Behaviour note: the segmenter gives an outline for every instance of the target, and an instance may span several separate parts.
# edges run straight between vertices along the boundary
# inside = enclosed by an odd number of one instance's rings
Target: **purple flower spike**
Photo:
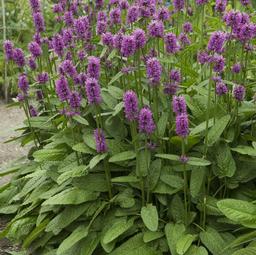
[[[139,110],[138,107],[138,99],[136,93],[134,91],[130,90],[130,91],[125,92],[123,98],[124,105],[125,117],[126,117],[128,121],[133,121],[137,119]]]
[[[236,85],[233,90],[233,96],[236,100],[240,102],[244,100],[245,94],[245,87],[242,85]]]
[[[127,17],[127,23],[130,24],[136,22],[139,16],[139,9],[137,5],[133,5],[128,8]]]
[[[177,12],[183,10],[185,6],[185,4],[184,0],[173,0],[174,11],[175,10]]]
[[[197,59],[200,64],[204,64],[209,62],[210,61],[210,57],[208,53],[204,51],[200,52],[199,52],[197,56]]]
[[[98,82],[95,78],[88,78],[85,83],[86,93],[89,104],[100,104],[101,100],[102,100],[101,95],[101,91],[100,86]]]
[[[19,89],[26,95],[27,95],[29,88],[29,84],[28,79],[26,75],[27,74],[21,74],[20,76],[19,74],[18,85]]]
[[[150,109],[146,107],[145,107],[141,109],[139,115],[139,130],[141,133],[145,133],[145,134],[149,135],[153,133],[156,127],[153,118],[152,113]]]
[[[245,6],[249,5],[250,4],[250,0],[240,0],[241,4]]]
[[[215,8],[215,12],[216,11],[221,13],[225,11],[227,4],[227,0],[216,0]]]
[[[94,131],[94,137],[96,144],[96,151],[99,153],[103,153],[107,152],[107,147],[105,137],[102,129],[97,129],[95,130]]]
[[[107,46],[112,47],[113,45],[113,35],[109,32],[105,32],[107,33],[103,33],[101,37],[102,43]]]
[[[56,82],[56,92],[61,102],[68,100],[70,96],[70,90],[68,85],[68,81],[63,76],[58,80]]]
[[[52,46],[54,50],[54,51],[59,57],[63,56],[64,52],[64,43],[62,37],[63,36],[61,36],[58,34],[54,36],[52,42]]]
[[[167,33],[164,38],[164,40],[166,48],[167,53],[172,54],[174,54],[180,50],[180,46],[177,39],[176,35],[172,33]]]
[[[173,109],[173,113],[174,111],[176,115],[185,114],[187,111],[185,98],[182,96],[174,96],[173,99],[172,105]]]
[[[37,65],[34,58],[32,57],[31,56],[28,60],[28,64],[31,70],[35,70],[37,67]]]
[[[208,50],[211,51],[218,53],[222,53],[223,51],[223,47],[226,40],[226,34],[224,32],[220,31],[213,32],[208,43]]]
[[[110,21],[111,25],[113,25],[120,24],[121,22],[121,10],[118,8],[113,9],[111,10],[109,15],[110,17]]]
[[[42,72],[44,73],[38,74],[37,79],[38,83],[41,84],[45,84],[49,81],[49,77],[47,72]]]
[[[208,0],[196,0],[196,4],[198,5],[202,5],[208,3]]]
[[[167,20],[170,18],[170,13],[168,8],[166,7],[161,7],[158,11],[157,16],[158,20],[166,21]]]
[[[176,134],[181,137],[184,138],[188,136],[189,132],[189,124],[188,115],[186,113],[182,113],[182,114],[176,116]]]
[[[81,104],[81,101],[82,99],[80,95],[77,91],[72,91],[74,92],[71,92],[69,99],[69,104],[71,108],[75,109],[80,108]]]
[[[166,83],[164,89],[164,93],[167,95],[175,95],[177,91],[179,86],[177,82],[169,82],[171,83]]]
[[[123,38],[124,36],[124,35],[121,31],[119,32],[115,35],[114,34],[113,40],[113,44],[116,49],[121,50]]]
[[[5,53],[6,59],[8,61],[12,59],[13,58],[13,54],[14,46],[12,42],[8,40],[4,41],[3,45]]]
[[[146,67],[147,77],[149,81],[150,81],[152,85],[157,85],[159,84],[161,79],[162,67],[158,59],[153,57],[154,58],[149,58],[146,63]]]
[[[33,13],[33,17],[35,28],[38,33],[45,31],[45,25],[43,16],[41,12],[35,12],[37,13]]]
[[[17,48],[13,50],[13,59],[14,61],[20,68],[24,66],[26,62],[25,61],[24,52],[21,50],[23,49]]]
[[[235,73],[239,73],[241,70],[241,64],[239,63],[237,63],[233,65],[232,68],[232,72]]]
[[[144,30],[137,28],[139,29],[137,29],[133,32],[133,36],[135,41],[136,50],[137,50],[144,47],[146,44],[146,36]]]
[[[216,93],[219,97],[220,96],[224,95],[228,93],[228,88],[226,84],[221,81],[219,82],[217,82],[216,85]]]
[[[94,78],[98,80],[100,76],[100,59],[96,57],[92,56],[90,56],[89,58],[88,56],[88,61],[87,74],[90,78]]]
[[[176,69],[172,69],[170,73],[170,80],[174,81],[175,82],[180,83],[182,79],[180,71]]]
[[[135,52],[136,47],[135,42],[135,41],[134,37],[129,35],[125,35],[123,38],[122,42],[121,51],[121,52],[124,57],[128,57],[134,54]]]
[[[30,0],[30,6],[33,12],[39,12],[40,10],[40,4],[39,0]]]
[[[164,31],[164,25],[162,21],[158,21],[154,20],[156,21],[151,21],[151,22],[148,26],[149,36],[152,37],[156,37],[160,38],[163,37]]]
[[[37,42],[31,42],[30,44],[29,42],[28,48],[31,54],[34,58],[36,58],[42,55],[42,50],[40,46]]]
[[[212,57],[211,62],[214,64],[213,69],[214,71],[219,73],[223,72],[225,65],[225,58],[221,55],[216,55]]]
[[[36,117],[38,114],[37,110],[33,107],[35,106],[30,105],[29,108],[29,112],[31,117]]]
[[[72,61],[70,60],[65,60],[61,63],[60,68],[62,74],[66,74],[73,78],[77,76],[77,72],[75,66],[74,66]]]

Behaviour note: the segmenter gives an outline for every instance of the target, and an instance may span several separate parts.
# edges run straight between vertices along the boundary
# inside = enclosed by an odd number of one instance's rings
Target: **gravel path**
[[[19,134],[14,130],[22,126],[23,121],[25,118],[24,114],[22,110],[16,107],[7,108],[5,104],[0,101],[0,170],[5,169],[8,164],[20,158],[20,157],[25,156],[27,152],[27,148],[22,148],[17,142],[7,143],[3,143],[12,137],[16,136]],[[17,246],[13,245],[6,239],[2,239],[0,242],[0,255],[7,255],[6,251],[16,251],[18,250]],[[4,229],[7,223],[7,218],[0,216],[0,231]],[[0,177],[0,186],[4,184],[9,181],[11,176]]]

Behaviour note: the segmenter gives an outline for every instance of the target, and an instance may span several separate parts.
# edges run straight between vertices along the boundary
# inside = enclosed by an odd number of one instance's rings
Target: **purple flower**
[[[137,96],[135,92],[131,90],[124,92],[123,100],[124,104],[125,117],[126,117],[128,121],[133,121],[137,119],[139,110],[138,107],[138,100]]]
[[[98,20],[97,22],[97,26],[96,30],[97,28],[97,34],[99,35],[103,35],[101,34],[106,33],[107,29],[107,22],[105,21]]]
[[[38,74],[37,79],[38,83],[41,84],[45,84],[49,81],[49,77],[47,72],[43,72],[43,73]]]
[[[215,8],[215,12],[216,11],[221,13],[225,11],[227,4],[227,0],[216,0]]]
[[[216,55],[211,58],[211,62],[213,63],[213,69],[215,72],[219,72],[219,73],[223,72],[225,65],[225,58],[221,55]]]
[[[86,52],[84,50],[80,50],[77,55],[78,55],[78,57],[80,61],[84,60],[86,56]]]
[[[12,59],[13,57],[13,53],[14,47],[13,43],[9,40],[5,40],[7,41],[4,41],[3,45],[5,53],[6,59],[8,61]]]
[[[127,23],[130,24],[137,21],[137,20],[139,16],[139,9],[137,5],[133,5],[128,8],[127,17]]]
[[[111,25],[113,25],[120,24],[121,22],[121,10],[118,8],[113,9],[111,10],[109,15],[110,17],[110,21]]]
[[[64,52],[64,43],[62,38],[63,37],[58,34],[56,34],[53,38],[52,42],[52,46],[54,50],[54,51],[59,57],[63,56]]]
[[[97,79],[98,81],[100,74],[100,59],[96,57],[92,56],[90,56],[89,58],[88,56],[88,60],[87,73],[88,77]]]
[[[210,58],[209,54],[207,52],[201,51],[203,52],[199,52],[197,56],[198,61],[200,64],[204,64],[209,62]]]
[[[226,35],[225,33],[220,31],[213,32],[208,43],[208,49],[209,51],[213,51],[217,53],[219,53],[223,52],[224,42],[225,44],[226,39]]]
[[[186,164],[188,162],[189,158],[185,155],[181,155],[180,158],[180,162],[184,164]]]
[[[33,107],[35,106],[30,105],[29,108],[29,112],[31,117],[36,117],[38,115],[37,110]]]
[[[76,69],[71,60],[64,60],[61,64],[59,68],[60,68],[60,72],[63,74],[66,74],[73,78],[73,77],[77,76],[77,72]]]
[[[76,35],[81,39],[83,39],[88,35],[86,35],[90,27],[90,25],[89,20],[87,16],[83,16],[81,17],[80,17],[74,21],[74,27]]]
[[[208,0],[196,0],[196,4],[198,5],[202,5],[208,3]]]
[[[180,83],[182,79],[180,71],[176,69],[172,69],[170,73],[170,80],[174,81],[175,82]]]
[[[153,57],[154,58],[149,58],[146,63],[146,71],[148,80],[150,81],[152,85],[158,85],[160,82],[162,70],[162,67],[158,59]]]
[[[19,66],[17,67],[23,67],[25,65],[25,61],[24,52],[21,50],[23,49],[17,48],[13,50],[13,58],[14,62]]]
[[[172,106],[173,108],[173,113],[174,111],[176,115],[179,115],[184,113],[184,115],[187,111],[185,99],[183,96],[173,96]]]
[[[64,76],[60,76],[62,77],[56,81],[56,92],[61,102],[68,100],[70,96],[70,90],[68,85],[68,81],[66,80]]]
[[[247,24],[248,23],[241,25],[239,30],[236,33],[237,38],[241,41],[244,42],[248,41],[254,37],[255,37],[255,24],[251,23]]]
[[[181,11],[183,8],[184,10],[185,4],[184,0],[173,0],[173,5],[176,12]]]
[[[26,95],[27,95],[29,88],[29,84],[28,79],[26,75],[27,74],[21,74],[20,76],[19,74],[18,82],[18,86],[21,91]]]
[[[33,19],[36,31],[39,33],[45,31],[45,25],[43,16],[41,12],[35,12],[37,13],[33,13]]]
[[[62,37],[64,45],[67,46],[71,44],[73,40],[73,33],[72,29],[68,28],[64,29],[62,31]]]
[[[17,102],[23,102],[25,100],[25,96],[21,93],[18,93],[17,97],[15,98],[19,101]]]
[[[179,86],[177,82],[172,82],[168,83],[165,83],[164,92],[166,95],[175,95],[177,91]]]
[[[129,8],[129,6],[130,6],[128,1],[126,0],[120,0],[119,3],[120,8],[124,10]]]
[[[113,35],[109,32],[105,32],[107,33],[103,33],[101,37],[102,43],[107,46],[112,47],[113,45]]]
[[[101,11],[99,11],[97,15],[97,19],[98,21],[102,21],[107,22],[107,16],[105,12]]]
[[[221,80],[220,82],[217,82],[216,85],[216,93],[219,97],[220,96],[224,95],[228,93],[228,88],[225,83],[224,84]]]
[[[66,25],[68,26],[72,26],[74,23],[73,13],[70,11],[68,11],[64,13],[64,20]]]
[[[28,48],[31,54],[34,58],[36,58],[42,55],[42,50],[40,45],[36,42],[30,42],[28,46]]]
[[[240,0],[241,4],[245,6],[249,5],[250,4],[250,0]]]
[[[28,60],[28,64],[31,70],[35,70],[37,67],[37,65],[34,58],[32,57],[31,56]]]
[[[134,54],[135,52],[136,47],[135,42],[135,40],[133,36],[129,35],[126,35],[123,37],[121,49],[121,53],[124,57],[128,57]]]
[[[114,34],[113,40],[113,44],[116,49],[121,50],[123,38],[124,36],[124,35],[121,31],[119,32],[115,35]]]
[[[30,0],[30,5],[33,12],[39,12],[40,10],[40,4],[39,0]]]
[[[191,44],[191,42],[187,35],[185,33],[181,33],[178,38],[180,42],[180,43],[183,47]]]
[[[69,104],[71,108],[75,109],[80,108],[81,104],[81,101],[82,99],[80,95],[77,91],[72,91],[69,98]]]
[[[193,32],[192,24],[189,22],[187,22],[183,24],[183,29],[184,33],[189,33]]]
[[[99,9],[103,7],[104,5],[104,0],[96,0],[95,3],[96,8]]]
[[[102,129],[98,129],[94,130],[94,137],[96,144],[96,151],[99,153],[103,153],[107,152],[108,149],[107,148],[105,137]]]
[[[232,67],[232,72],[235,73],[239,73],[241,70],[241,64],[239,63],[235,63]]]
[[[245,87],[242,85],[236,85],[233,89],[233,96],[236,100],[240,102],[244,100],[245,94]]]
[[[132,35],[133,35],[135,41],[135,45],[137,50],[144,47],[146,43],[146,36],[144,30],[138,28],[138,29],[135,30]]]
[[[162,21],[160,20],[154,20],[156,21],[151,21],[151,22],[148,26],[148,30],[150,38],[151,37],[159,37],[159,38],[163,37],[164,31],[164,25]]]
[[[176,35],[170,32],[165,35],[164,40],[166,48],[167,53],[173,54],[179,51],[180,50],[180,46],[177,39]]]
[[[145,107],[141,109],[139,115],[139,130],[141,133],[145,133],[145,134],[149,135],[153,133],[156,127],[154,122],[151,110],[147,107]]]
[[[63,12],[63,9],[61,4],[54,4],[53,9],[52,9],[54,13],[59,13]]]
[[[99,81],[94,78],[88,78],[85,83],[86,93],[89,104],[100,104],[100,103],[102,100],[101,95],[101,91],[100,86],[98,82]]]
[[[170,18],[170,13],[168,8],[166,7],[162,7],[158,10],[157,15],[158,20],[166,21],[167,20]]]
[[[44,97],[43,94],[42,90],[37,90],[36,93],[36,97],[37,101],[39,101],[43,100]]]
[[[189,124],[188,115],[186,113],[182,113],[182,114],[176,116],[176,134],[181,137],[184,138],[188,136],[189,132]]]

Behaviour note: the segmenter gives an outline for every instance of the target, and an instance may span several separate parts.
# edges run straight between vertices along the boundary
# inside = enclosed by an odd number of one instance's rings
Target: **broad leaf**
[[[130,160],[135,158],[136,157],[136,153],[133,151],[124,151],[126,152],[122,152],[117,154],[113,156],[109,159],[109,162],[118,162]]]
[[[157,231],[158,227],[158,215],[157,208],[151,204],[147,204],[147,206],[142,207],[141,212],[141,216],[144,223],[147,228],[151,231]]]
[[[176,245],[176,250],[179,255],[184,255],[186,252],[190,247],[192,243],[195,239],[196,237],[195,235],[187,234],[185,235],[183,235],[178,241]]]

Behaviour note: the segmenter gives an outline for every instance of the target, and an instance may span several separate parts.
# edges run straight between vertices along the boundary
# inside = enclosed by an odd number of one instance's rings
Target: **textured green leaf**
[[[149,231],[145,232],[143,236],[143,240],[145,243],[150,242],[154,240],[158,239],[164,236],[164,233],[162,232],[156,232]]]
[[[195,135],[200,133],[206,130],[206,121],[203,122],[197,126],[192,129],[191,130],[190,135]],[[212,127],[214,122],[213,123],[213,119],[210,119],[209,122],[208,126],[209,128]]]
[[[149,168],[148,182],[148,186],[150,190],[154,190],[158,182],[160,177],[161,171],[162,166],[161,159],[157,159],[153,161],[152,161]]]
[[[246,247],[248,248],[241,249],[233,253],[232,255],[255,255],[256,253],[256,247]]]
[[[112,182],[119,183],[135,183],[141,181],[135,176],[119,176],[121,177],[116,177],[111,179]]]
[[[128,230],[133,226],[134,218],[131,219],[127,221],[126,218],[121,218],[111,224],[111,226],[104,235],[103,239],[103,243],[107,244],[113,241]]]
[[[59,149],[41,149],[43,150],[39,150],[33,153],[33,155],[36,161],[40,162],[49,161],[58,161],[63,160],[64,156],[65,158],[66,151]]]
[[[190,184],[190,188],[191,196],[195,198],[196,197],[198,196],[200,192],[205,180],[206,170],[204,167],[198,167],[197,169],[193,169],[191,173]]]
[[[95,233],[94,232],[90,232],[88,236],[83,240],[82,241],[82,245],[80,255],[92,255],[94,251],[98,245],[100,240],[99,236]]]
[[[169,249],[172,255],[178,255],[177,250],[176,252],[176,247],[178,240],[182,237],[185,232],[185,227],[183,224],[175,223],[177,224],[171,223],[167,223],[165,227],[165,233],[167,240],[167,244],[168,242]]]
[[[96,199],[98,197],[98,193],[92,192],[87,191],[76,188],[70,188],[50,198],[43,203],[43,205],[56,205],[75,204],[79,204]]]
[[[213,127],[209,130],[208,137],[208,145],[213,145],[219,138],[227,126],[230,120],[230,115],[226,115],[221,118],[216,120],[216,122]]]
[[[170,160],[175,161],[180,161],[180,157],[178,155],[170,154],[157,154],[154,156],[161,158]]]
[[[245,201],[241,200],[231,199],[225,199],[218,202],[217,205],[220,211],[228,218],[237,223],[245,226],[249,228],[256,228],[256,205],[250,202]]]
[[[183,235],[180,239],[179,237],[179,240],[177,242],[176,246],[176,250],[179,255],[184,255],[186,252],[190,247],[193,242],[196,238],[196,236],[194,235],[188,234]]]
[[[208,254],[207,250],[203,247],[202,246],[198,247],[199,246],[192,245],[186,253],[186,255],[208,255]]]
[[[139,151],[136,156],[137,156],[136,167],[136,175],[139,177],[144,177],[148,175],[150,162],[151,155],[149,151],[147,150],[141,150],[143,151]]]
[[[118,162],[134,159],[136,157],[136,153],[133,151],[124,151],[126,152],[122,152],[117,154],[113,156],[109,159],[109,162]]]
[[[162,181],[168,185],[174,188],[178,189],[182,189],[184,185],[184,180],[180,176],[167,174],[162,174],[160,178],[161,180]]]
[[[88,121],[86,119],[79,115],[74,115],[72,118],[79,123],[87,126],[89,125]]]
[[[190,157],[188,157],[187,165],[188,163],[188,165],[197,166],[206,166],[211,165],[211,162],[202,158]]]
[[[67,238],[63,240],[59,247],[57,251],[57,255],[59,255],[63,254],[74,245],[79,241],[84,238],[88,235],[88,231],[89,229],[88,225],[81,225],[75,229]]]
[[[108,153],[103,153],[105,154],[98,154],[91,159],[89,163],[90,170],[91,169],[92,169],[101,161],[106,158],[107,154]]]
[[[256,148],[254,148],[249,146],[245,146],[240,145],[240,146],[235,147],[237,148],[231,148],[231,150],[236,152],[240,154],[247,155],[251,156],[256,157]]]
[[[157,208],[151,204],[147,204],[147,206],[142,207],[141,212],[141,216],[144,223],[147,228],[151,231],[157,231],[158,227],[158,215]]]
[[[169,113],[167,112],[163,112],[159,120],[157,126],[158,124],[158,133],[160,137],[163,137],[165,132],[168,121]]]
[[[86,154],[94,154],[94,151],[84,143],[79,143],[75,145],[71,148],[75,151],[76,151]]]

